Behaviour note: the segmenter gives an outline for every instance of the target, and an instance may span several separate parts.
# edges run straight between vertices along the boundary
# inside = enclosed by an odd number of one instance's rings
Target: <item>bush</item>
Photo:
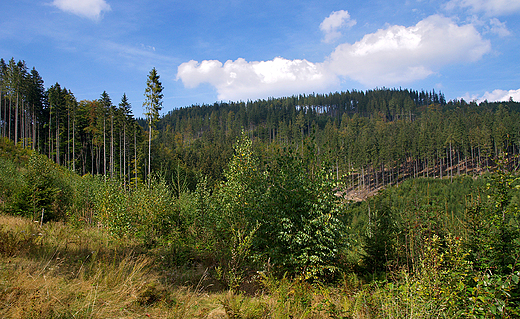
[[[20,215],[32,218],[40,218],[43,214],[43,221],[65,220],[67,210],[72,201],[73,190],[70,184],[70,176],[66,174],[65,169],[53,163],[45,156],[34,153],[29,159],[27,170],[23,177],[23,185],[20,190],[16,193],[9,211],[13,214]]]
[[[11,203],[15,194],[19,193],[23,187],[24,183],[23,174],[22,169],[16,165],[10,160],[4,158],[0,158],[0,210],[3,211],[13,203]]]
[[[299,274],[306,278],[322,277],[335,271],[339,253],[345,242],[343,241],[346,228],[338,217],[341,213],[340,199],[334,194],[337,184],[332,174],[322,167],[315,167],[313,174],[307,171],[302,159],[290,153],[280,153],[268,169],[268,189],[265,202],[266,206],[265,211],[260,222],[263,226],[260,230],[259,247],[277,268],[280,274],[287,273],[294,275]]]
[[[336,264],[345,229],[339,218],[340,211],[339,199],[334,194],[336,184],[334,179],[325,169],[315,168],[313,173],[308,172],[301,158],[289,152],[279,152],[265,170],[261,172],[259,163],[253,153],[251,141],[244,132],[235,145],[235,154],[225,173],[226,181],[221,184],[212,197],[213,206],[211,220],[217,243],[229,262],[228,268],[233,269],[248,267],[261,267],[257,262],[262,262],[264,267],[274,270],[277,275],[301,276],[305,279],[323,277],[336,270]],[[237,252],[243,254],[238,257]],[[237,265],[239,259],[241,266]]]

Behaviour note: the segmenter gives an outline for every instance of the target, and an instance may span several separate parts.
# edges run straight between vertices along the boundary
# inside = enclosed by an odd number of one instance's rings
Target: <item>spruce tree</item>
[[[152,132],[153,128],[156,124],[159,119],[159,112],[162,108],[162,101],[163,95],[162,93],[163,87],[159,79],[160,77],[157,73],[155,66],[150,72],[147,79],[147,85],[144,96],[145,96],[145,101],[142,103],[146,110],[145,114],[147,119],[149,132],[148,169],[148,176],[151,172],[151,148]]]

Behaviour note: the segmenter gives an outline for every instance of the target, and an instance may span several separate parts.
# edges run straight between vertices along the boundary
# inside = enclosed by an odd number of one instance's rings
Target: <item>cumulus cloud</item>
[[[332,42],[341,36],[341,32],[339,30],[342,28],[347,27],[349,28],[353,26],[357,23],[356,20],[351,20],[349,12],[341,9],[340,11],[335,11],[330,14],[320,25],[320,30],[324,33],[324,37],[323,41],[327,43]]]
[[[364,36],[361,40],[352,44],[347,43],[339,45],[331,55],[326,63],[331,70],[335,70],[337,74],[351,78],[369,86],[385,86],[410,82],[424,78],[436,72],[439,68],[452,63],[461,62],[473,62],[478,60],[491,49],[489,41],[483,40],[481,36],[472,25],[458,26],[450,19],[440,15],[433,15],[421,21],[414,26],[408,27],[395,25]]]
[[[242,100],[264,98],[275,96],[288,95],[308,91],[316,91],[327,88],[334,84],[337,78],[329,72],[320,64],[315,64],[305,60],[289,60],[279,57],[272,60],[248,62],[241,58],[234,61],[229,60],[223,64],[219,61],[213,60],[205,60],[200,63],[194,60],[181,64],[178,68],[177,79],[181,80],[186,87],[195,87],[202,83],[208,83],[214,86],[218,92],[218,98],[222,100]]]
[[[223,63],[217,60],[191,61],[181,64],[178,68],[177,79],[181,80],[186,87],[195,87],[202,83],[208,83],[216,88],[220,100],[241,100],[262,98],[306,92],[317,92],[336,88],[340,81],[340,77],[355,80],[367,86],[388,86],[405,84],[430,76],[449,64],[475,62],[492,49],[489,42],[483,39],[472,24],[459,26],[450,19],[439,15],[433,15],[410,27],[394,25],[366,35],[360,40],[352,44],[346,43],[339,45],[323,63],[313,63],[306,60],[289,60],[279,57],[269,61],[257,61],[249,62],[241,58]]]
[[[469,9],[474,12],[483,13],[489,16],[508,15],[513,13],[520,12],[520,1],[516,0],[452,0],[447,3],[446,8],[449,9],[453,9],[457,7],[464,9]]]
[[[495,89],[497,90],[495,90],[491,92],[486,92],[482,97],[478,98],[477,96],[467,100],[477,100],[479,103],[486,100],[491,102],[494,101],[509,101],[511,97],[514,101],[520,101],[520,89],[506,91],[508,90]]]
[[[72,13],[79,16],[88,18],[94,20],[99,20],[101,16],[102,12],[106,12],[111,10],[110,5],[104,0],[53,0],[52,4],[61,10],[67,12]]]

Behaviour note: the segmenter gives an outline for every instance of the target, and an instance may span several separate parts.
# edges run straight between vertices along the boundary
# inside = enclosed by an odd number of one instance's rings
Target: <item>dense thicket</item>
[[[129,240],[157,258],[157,267],[163,267],[166,282],[177,272],[189,271],[193,267],[207,269],[202,279],[240,292],[261,278],[273,288],[286,284],[289,277],[295,289],[309,291],[311,282],[330,283],[343,277],[345,302],[326,309],[336,315],[360,317],[368,311],[375,317],[411,316],[418,317],[515,317],[519,315],[520,284],[519,178],[510,172],[505,158],[497,160],[497,165],[489,174],[476,178],[470,176],[449,178],[409,179],[396,186],[390,186],[367,201],[356,203],[343,202],[333,192],[339,186],[327,165],[311,163],[290,149],[280,150],[273,154],[269,165],[261,164],[249,138],[244,132],[234,145],[233,155],[224,172],[225,180],[212,189],[204,178],[194,191],[168,184],[162,178],[152,178],[129,189],[120,181],[87,175],[81,177],[35,152],[17,147],[6,139],[0,140],[0,209],[7,213],[25,216],[42,223],[48,220],[66,220],[70,226],[96,225],[108,231],[114,239]],[[12,247],[14,237],[0,230],[0,247]],[[363,277],[371,284],[362,285]],[[11,253],[14,248],[3,249]]]

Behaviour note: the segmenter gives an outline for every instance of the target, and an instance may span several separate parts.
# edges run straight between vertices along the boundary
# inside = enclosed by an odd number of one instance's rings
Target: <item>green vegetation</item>
[[[72,93],[57,83],[45,91],[36,71],[26,72],[25,62],[7,64],[1,59],[0,124],[0,317],[15,318],[380,318],[514,318],[520,316],[520,177],[516,174],[519,163],[519,103],[470,103],[444,100],[443,94],[387,89],[306,96],[241,103],[222,103],[178,109],[158,119],[161,100],[160,78],[152,69],[147,85],[149,120],[133,119],[125,94],[117,108],[105,91],[98,100],[76,102]]]
[[[269,165],[261,165],[253,150],[252,142],[245,133],[236,142],[233,156],[225,172],[226,179],[212,190],[203,181],[194,192],[186,188],[178,192],[160,177],[126,188],[123,181],[76,175],[40,155],[27,154],[4,139],[1,148],[15,151],[1,158],[4,169],[0,175],[3,211],[0,233],[0,313],[6,317],[90,317],[237,318],[321,318],[350,317],[354,318],[517,317],[520,300],[519,179],[507,171],[505,159],[488,175],[476,178],[462,176],[453,179],[410,179],[395,187],[390,187],[364,202],[343,202],[334,193],[339,185],[330,173],[317,168],[310,174],[305,173],[303,160],[296,154],[281,149]],[[42,217],[37,213],[49,211]]]

